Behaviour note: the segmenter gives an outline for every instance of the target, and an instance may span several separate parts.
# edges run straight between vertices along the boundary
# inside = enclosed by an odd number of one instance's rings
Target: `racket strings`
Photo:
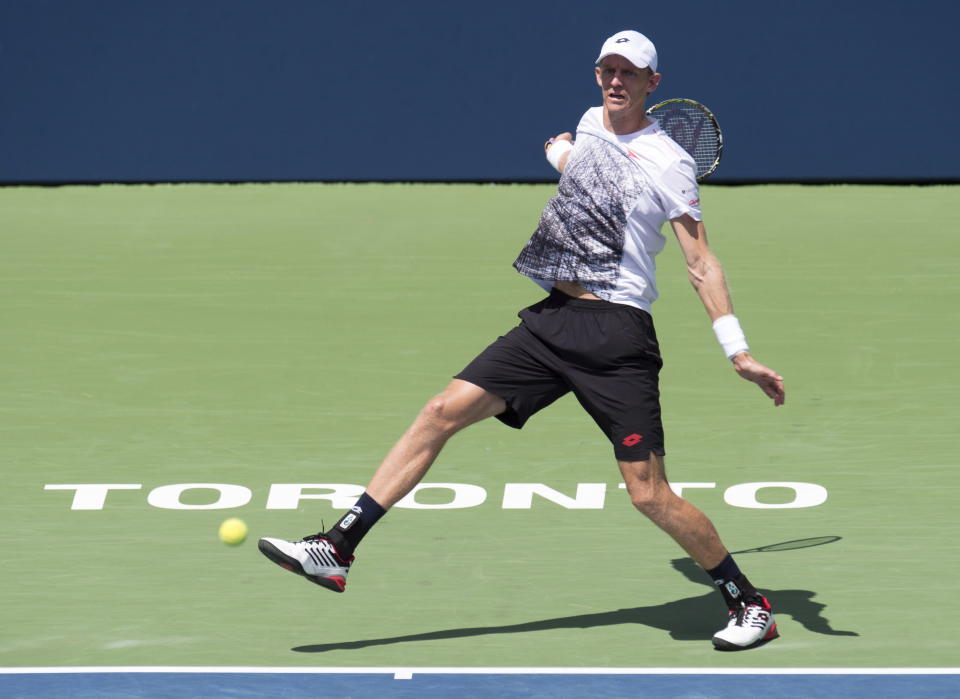
[[[665,118],[661,119],[661,127],[683,148],[693,157],[697,165],[698,173],[702,173],[713,166],[716,156],[718,133],[711,120],[694,108],[686,108],[681,106],[672,110]]]
[[[717,166],[722,145],[722,137],[715,120],[707,111],[698,104],[685,100],[663,102],[649,111],[658,121],[662,130],[666,133],[694,158],[698,179],[712,172]]]

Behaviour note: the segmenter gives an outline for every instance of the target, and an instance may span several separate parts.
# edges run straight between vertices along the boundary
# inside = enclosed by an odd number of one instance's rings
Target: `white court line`
[[[91,674],[104,673],[253,674],[392,674],[397,679],[409,679],[418,674],[426,674],[589,675],[955,675],[960,674],[960,667],[923,668],[905,667],[877,668],[864,667],[755,668],[693,668],[685,667],[671,668],[555,667],[308,667],[216,666],[79,666],[75,667],[0,667],[0,674]]]

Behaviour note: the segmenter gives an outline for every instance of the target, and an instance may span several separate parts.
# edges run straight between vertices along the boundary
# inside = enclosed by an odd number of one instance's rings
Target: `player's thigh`
[[[519,325],[492,343],[467,365],[455,378],[472,384],[503,400],[504,409],[495,415],[503,424],[520,429],[530,417],[549,405],[571,390],[557,369],[557,360],[524,325]]]
[[[646,460],[617,460],[617,464],[623,478],[628,491],[638,488],[648,487],[653,488],[668,484],[665,471],[664,457],[656,454],[651,453]]]
[[[428,403],[426,411],[441,416],[459,429],[474,423],[502,413],[506,407],[505,401],[498,396],[473,383],[454,378],[442,392]]]
[[[612,367],[609,371],[601,373],[588,373],[578,376],[573,390],[578,400],[611,442],[617,462],[646,462],[651,456],[663,456],[665,452],[659,389],[659,363],[641,361]]]

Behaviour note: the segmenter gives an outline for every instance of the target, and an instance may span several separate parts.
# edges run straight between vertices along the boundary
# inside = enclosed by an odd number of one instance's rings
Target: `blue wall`
[[[599,102],[591,66],[604,37],[623,28],[639,28],[658,44],[663,82],[657,97],[688,96],[702,100],[718,114],[728,147],[716,180],[960,180],[960,149],[953,135],[958,111],[957,2],[923,0],[862,2],[843,0],[624,3],[598,0],[491,0],[476,3],[297,0],[0,0],[0,182],[319,180],[538,180],[553,176],[540,151],[543,139],[561,130],[572,130],[584,109]]]

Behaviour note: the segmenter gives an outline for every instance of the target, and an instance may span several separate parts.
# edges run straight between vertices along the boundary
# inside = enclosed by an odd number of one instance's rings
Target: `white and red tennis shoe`
[[[285,569],[300,575],[314,583],[336,592],[344,592],[346,584],[346,577],[354,559],[352,556],[346,559],[340,556],[333,544],[323,534],[315,534],[294,542],[272,538],[261,538],[258,543],[259,550],[269,559]]]
[[[726,627],[715,634],[712,639],[715,647],[720,650],[744,650],[774,639],[779,635],[770,604],[764,596],[741,605],[739,609],[730,610],[728,623]]]

